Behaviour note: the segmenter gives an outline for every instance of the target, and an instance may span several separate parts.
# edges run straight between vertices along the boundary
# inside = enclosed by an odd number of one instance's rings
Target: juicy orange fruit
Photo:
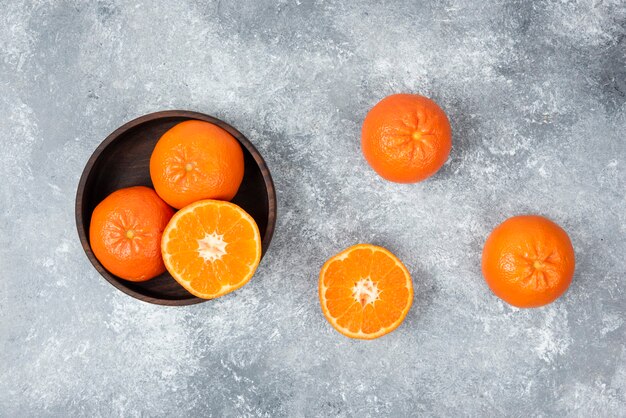
[[[396,329],[403,321],[412,305],[413,295],[413,286],[409,272],[397,257],[384,248],[368,244],[358,244],[343,251],[329,259],[321,269],[319,281],[319,294],[322,310],[326,318],[337,331],[351,338],[372,339],[380,337]]]
[[[176,125],[166,132],[157,143],[150,158],[150,175],[156,191],[168,204],[179,209],[198,200],[206,199],[231,200],[236,194],[241,184],[244,173],[244,161],[243,152],[239,143],[233,136],[221,128],[205,121],[189,120]]]
[[[384,98],[370,110],[364,121],[362,129],[362,151],[369,164],[379,175],[388,180],[400,183],[414,183],[430,177],[442,167],[448,158],[452,145],[450,124],[444,111],[432,100],[423,96],[410,94],[396,94]]]
[[[485,243],[482,256],[482,267],[484,278],[493,292],[504,301],[516,307],[526,308],[543,306],[554,301],[564,293],[571,283],[575,268],[575,257],[573,247],[567,233],[558,225],[544,217],[527,215],[509,218],[493,230]]]
[[[162,255],[167,269],[177,282],[194,295],[206,299],[216,298],[240,288],[250,280],[258,266],[261,256],[261,239],[257,225],[252,217],[238,206],[230,202],[211,200],[202,200],[187,206],[176,213],[164,231],[161,246]]]
[[[91,218],[89,233],[90,237],[90,245],[95,256],[108,271],[121,278],[132,281],[144,281],[159,275],[166,270],[161,255],[160,246],[162,233],[174,212],[152,189],[141,186],[136,186],[118,190],[112,193],[96,206]]]

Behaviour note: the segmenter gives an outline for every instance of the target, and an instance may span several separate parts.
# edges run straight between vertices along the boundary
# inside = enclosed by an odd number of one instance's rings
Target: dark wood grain
[[[79,237],[83,248],[90,261],[99,273],[116,288],[138,299],[152,303],[166,305],[187,305],[206,301],[190,294],[167,273],[145,282],[130,282],[117,277],[108,272],[95,257],[89,244],[89,226],[92,212],[97,204],[114,191],[126,187],[141,185],[152,187],[149,171],[149,162],[151,154],[158,140],[168,129],[183,121],[193,119],[206,121],[221,127],[230,133],[241,143],[244,154],[245,171],[241,187],[232,201],[240,206],[254,218],[258,225],[262,239],[262,255],[266,253],[274,231],[277,213],[275,189],[269,170],[261,155],[245,136],[228,124],[216,118],[200,113],[188,111],[174,110],[148,114],[127,123],[110,134],[97,148],[86,164],[79,183],[76,198],[75,214]]]

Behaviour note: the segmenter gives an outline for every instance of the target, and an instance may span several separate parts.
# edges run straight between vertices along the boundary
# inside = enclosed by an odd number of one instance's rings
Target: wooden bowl
[[[243,149],[245,169],[244,176],[240,189],[232,201],[248,212],[256,220],[262,239],[262,256],[267,252],[274,230],[276,219],[276,197],[273,182],[267,165],[257,150],[243,134],[228,124],[216,118],[197,112],[174,110],[153,113],[140,117],[125,124],[109,135],[96,149],[86,164],[79,183],[76,198],[75,213],[78,232],[84,251],[95,268],[108,282],[125,293],[143,301],[164,305],[187,305],[206,301],[189,293],[173,279],[168,272],[145,282],[133,282],[122,279],[108,272],[95,257],[89,243],[89,228],[92,213],[97,204],[114,191],[122,188],[140,185],[153,187],[149,172],[149,163],[152,152],[159,138],[168,130],[175,125],[186,120],[194,119],[210,122],[226,130],[238,140]]]

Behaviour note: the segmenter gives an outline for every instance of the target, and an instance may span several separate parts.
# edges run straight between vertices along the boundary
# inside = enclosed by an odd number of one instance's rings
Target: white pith
[[[362,278],[355,283],[352,294],[355,300],[360,303],[364,307],[370,303],[374,303],[379,297],[380,291],[375,283],[368,276],[367,278]]]
[[[198,254],[206,261],[213,262],[222,258],[226,253],[226,249],[227,243],[224,241],[223,236],[214,232],[210,234],[205,234],[204,238],[198,240]]]

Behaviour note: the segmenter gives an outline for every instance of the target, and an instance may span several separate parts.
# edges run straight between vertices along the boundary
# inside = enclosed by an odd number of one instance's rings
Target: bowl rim
[[[153,304],[168,306],[184,306],[196,304],[212,300],[199,298],[193,295],[188,299],[164,299],[152,297],[138,292],[128,287],[119,279],[107,271],[96,258],[89,243],[88,233],[83,226],[83,205],[82,198],[85,192],[86,183],[96,162],[106,148],[117,139],[126,132],[144,123],[157,119],[174,117],[201,120],[217,125],[231,134],[252,156],[261,171],[268,199],[268,221],[265,234],[262,241],[262,259],[268,250],[274,233],[277,217],[277,203],[275,187],[267,164],[255,146],[238,130],[226,122],[213,116],[195,111],[183,110],[165,110],[146,114],[126,122],[108,135],[95,149],[83,168],[75,196],[75,218],[78,235],[83,249],[87,257],[93,266],[104,279],[120,291],[136,299]]]

